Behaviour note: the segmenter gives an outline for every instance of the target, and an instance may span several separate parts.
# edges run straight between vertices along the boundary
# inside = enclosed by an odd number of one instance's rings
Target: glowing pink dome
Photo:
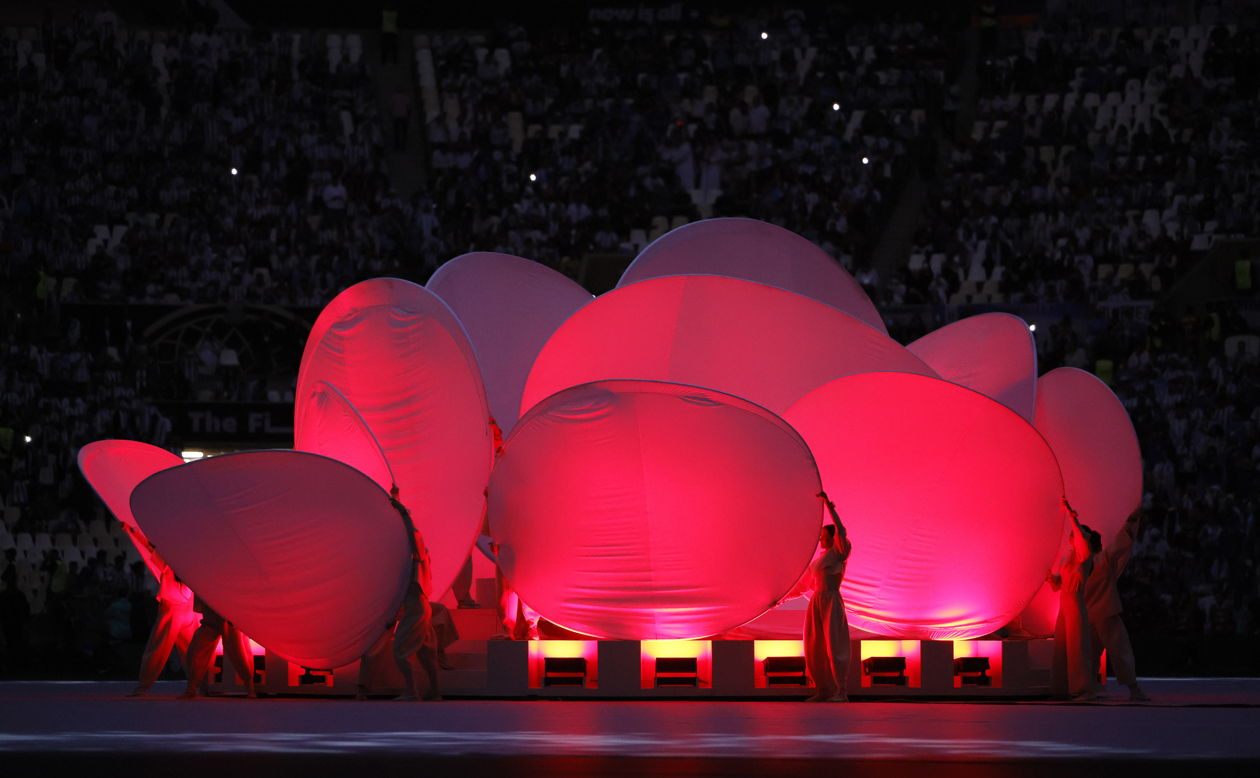
[[[569,629],[602,638],[643,639],[698,638],[732,629],[768,610],[790,590],[813,555],[822,521],[818,472],[806,444],[790,426],[763,408],[719,392],[650,381],[607,381],[571,388],[552,396],[528,412],[508,439],[491,481],[488,514],[491,531],[500,544],[499,561],[506,577],[525,602],[549,619]]]

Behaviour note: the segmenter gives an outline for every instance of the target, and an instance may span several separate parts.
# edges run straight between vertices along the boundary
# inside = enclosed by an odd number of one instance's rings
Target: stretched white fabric
[[[1142,494],[1142,474],[1141,453],[1134,428],[1126,410],[1111,390],[1097,377],[1082,370],[1064,367],[1049,371],[1039,379],[1035,424],[1054,452],[1063,474],[1065,493],[1083,523],[1102,534],[1103,547],[1110,545],[1131,513],[1139,507]]]
[[[530,368],[539,352],[553,332],[576,311],[595,297],[569,278],[539,263],[511,255],[488,252],[477,252],[456,257],[440,267],[425,286],[449,306],[461,322],[476,353],[491,413],[504,433],[510,432],[519,415],[520,399]]]
[[[1005,405],[1018,413],[1029,423],[1033,423],[1036,404],[1037,359],[1035,342],[1026,322],[1017,316],[1004,313],[987,313],[968,317],[936,330],[908,345],[908,350],[918,356],[942,378],[979,392]]]
[[[338,295],[321,313],[308,338],[299,374],[296,397],[309,397],[315,383],[321,380],[337,388],[364,419],[383,450],[400,490],[400,499],[410,510],[431,551],[435,601],[445,593],[467,558],[480,528],[493,453],[493,437],[488,425],[489,413],[476,359],[461,325],[447,306],[431,292],[410,282],[393,279],[374,279],[357,284]],[[295,438],[305,438],[304,419],[295,413]]]
[[[618,287],[661,276],[709,274],[739,278],[774,286],[801,294],[848,313],[886,335],[887,330],[882,318],[860,284],[833,258],[808,240],[790,231],[772,224],[747,218],[717,218],[690,223],[667,233],[646,247],[624,272]]]
[[[759,616],[784,596],[805,570],[816,545],[823,518],[818,472],[805,442],[790,426],[763,408],[719,392],[648,381],[607,381],[571,388],[532,408],[508,438],[491,480],[488,509],[491,533],[499,544],[498,563],[516,593],[544,617],[570,630],[607,639],[687,639],[721,633]]]
[[[809,444],[853,547],[841,589],[852,625],[875,634],[912,639],[966,639],[986,634],[1008,623],[1033,598],[1054,560],[1063,530],[1063,484],[1053,453],[1035,429],[1010,409],[976,392],[940,379],[904,373],[869,373],[839,378],[806,395],[783,415]]]
[[[1078,369],[1065,367],[1050,371],[1039,378],[1035,425],[1054,452],[1063,475],[1065,494],[1085,525],[1100,533],[1104,547],[1109,546],[1121,530],[1128,516],[1140,505],[1142,492],[1142,465],[1139,444],[1127,411],[1108,387],[1094,375]],[[1035,635],[1053,635],[1059,610],[1059,594],[1046,583],[1021,614],[1022,628]],[[1064,529],[1056,560],[1067,552],[1069,523]]]
[[[336,388],[322,381],[315,381],[306,396],[299,399],[294,413],[302,419],[295,426],[295,450],[321,455],[343,462],[368,476],[388,493],[394,484],[394,478],[388,462],[377,441],[360,414]]]
[[[129,501],[136,520],[174,571],[214,610],[268,650],[304,667],[327,669],[343,666],[359,658],[373,644],[396,615],[413,568],[407,529],[385,492],[367,476],[334,459],[297,451],[247,451],[204,459],[153,475],[136,487]]]
[[[525,410],[554,392],[586,382],[624,378],[666,381],[710,388],[740,397],[778,414],[815,387],[841,376],[876,370],[911,372],[936,376],[929,367],[899,344],[846,313],[812,299],[774,287],[735,278],[699,275],[649,279],[613,290],[578,311],[555,332],[534,363],[521,402]]]
[[[81,472],[114,516],[131,530],[129,536],[146,565],[160,582],[163,570],[155,564],[143,533],[132,514],[129,502],[132,491],[143,480],[157,472],[182,465],[183,459],[169,451],[144,443],[127,440],[103,440],[87,444],[79,451],[78,462]],[[140,534],[139,542],[134,533]]]

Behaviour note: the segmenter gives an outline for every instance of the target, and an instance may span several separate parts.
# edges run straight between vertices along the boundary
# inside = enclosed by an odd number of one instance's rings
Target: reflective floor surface
[[[841,706],[787,702],[447,701],[439,703],[356,702],[337,699],[173,700],[183,684],[159,684],[149,699],[125,699],[130,683],[0,682],[0,763],[23,772],[139,775],[169,769],[187,775],[357,774],[466,775],[490,770],[503,775],[660,773],[774,775],[830,773],[896,775],[1093,775],[1194,773],[1260,775],[1260,679],[1160,680],[1142,681],[1154,702],[1132,706],[1113,684],[1102,703],[1081,705],[1028,702],[857,702]]]

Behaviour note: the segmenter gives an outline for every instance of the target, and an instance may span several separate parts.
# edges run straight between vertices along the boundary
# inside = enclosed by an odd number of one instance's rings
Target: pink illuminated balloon
[[[478,252],[457,257],[442,265],[425,286],[440,298],[455,312],[476,352],[491,412],[506,435],[518,419],[521,396],[531,365],[551,334],[577,310],[595,298],[569,278],[539,263],[511,255],[487,252]]]
[[[445,592],[464,563],[480,529],[494,441],[488,424],[489,413],[474,353],[458,320],[441,300],[423,287],[396,279],[375,279],[357,284],[338,295],[321,313],[309,336],[300,369],[296,397],[308,398],[319,380],[336,387],[363,418],[383,450],[400,490],[400,500],[410,508],[431,552],[435,600]],[[295,439],[306,439],[305,419],[295,413]]]
[[[1112,542],[1128,517],[1140,504],[1142,493],[1142,462],[1137,438],[1127,411],[1108,387],[1094,375],[1074,368],[1058,368],[1047,373],[1039,379],[1035,424],[1054,452],[1063,475],[1065,493],[1082,522],[1101,534],[1104,547]]]
[[[378,443],[362,417],[336,388],[322,381],[315,381],[308,395],[299,399],[295,411],[300,420],[295,426],[295,450],[322,455],[348,464],[366,475],[388,492],[395,483],[388,463]]]
[[[1035,344],[1027,324],[1021,318],[1005,313],[987,313],[969,317],[945,326],[911,343],[907,348],[926,363],[942,378],[981,393],[1007,406],[1032,424],[1036,405],[1036,379],[1037,361]]]
[[[721,633],[758,616],[776,603],[798,579],[816,547],[822,520],[818,473],[807,446],[791,427],[765,409],[720,392],[648,381],[607,381],[571,388],[541,402],[520,420],[494,470],[487,509],[491,531],[500,546],[499,564],[523,600],[548,619],[571,630],[608,639],[688,639]]]
[[[899,371],[935,375],[928,366],[896,342],[844,312],[792,292],[744,280],[714,276],[674,276],[646,280],[611,291],[578,311],[555,332],[534,363],[521,403],[527,409],[554,392],[591,381],[623,378],[668,381],[706,387],[738,396],[778,414],[813,388],[840,376],[876,370]]]
[[[853,626],[873,633],[909,639],[966,639],[986,634],[1008,623],[1036,593],[1054,559],[1063,528],[1062,483],[1053,453],[1035,429],[1011,410],[975,392],[939,379],[902,373],[867,373],[838,379],[816,389],[792,406],[783,416],[806,439],[817,460],[825,486],[849,532],[853,548],[842,590]]]
[[[407,529],[386,495],[370,478],[339,461],[297,451],[247,451],[201,460],[149,477],[134,490],[130,502],[137,521],[179,576],[217,612],[267,649],[305,668],[332,669],[355,661],[378,639],[399,609],[412,567]]]
[[[1054,634],[1059,608],[1059,593],[1053,590],[1049,583],[1045,583],[1020,614],[1020,627],[1032,635],[1042,637],[1050,637]]]
[[[117,519],[130,529],[129,535],[146,565],[160,581],[162,571],[154,563],[144,535],[133,517],[129,502],[132,491],[140,482],[157,472],[182,465],[182,458],[168,451],[148,444],[127,440],[103,440],[87,444],[79,451],[78,462],[80,469],[97,494]]]
[[[647,279],[666,276],[711,274],[744,279],[785,289],[814,299],[850,314],[886,335],[887,330],[881,316],[859,283],[833,258],[808,240],[790,231],[772,224],[747,218],[717,218],[690,223],[667,233],[650,244],[629,266],[618,283],[618,288]]]

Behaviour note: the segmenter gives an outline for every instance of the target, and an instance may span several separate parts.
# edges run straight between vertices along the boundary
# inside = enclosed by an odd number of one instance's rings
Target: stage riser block
[[[442,693],[451,697],[521,698],[680,699],[736,698],[800,699],[813,693],[815,687],[772,685],[757,677],[754,641],[711,641],[711,670],[701,672],[701,686],[644,688],[642,645],[636,641],[597,641],[597,671],[585,686],[551,686],[539,689],[530,687],[530,642],[469,640],[456,643],[447,653],[457,669],[441,671]],[[1051,640],[1011,641],[981,647],[948,641],[900,641],[903,645],[917,642],[919,683],[895,686],[872,684],[864,687],[860,662],[863,641],[852,641],[848,683],[849,695],[859,698],[898,697],[958,697],[981,698],[1048,696],[1053,645]],[[289,683],[303,672],[268,652],[265,663],[265,693],[296,696],[353,696],[357,691],[358,662],[333,671],[331,685]],[[982,649],[992,653],[991,686],[955,684],[954,661],[956,653]],[[399,693],[402,678],[390,660],[387,668],[376,677],[385,681],[371,689],[373,696]],[[209,685],[214,693],[244,694],[227,660],[221,681]],[[548,641],[542,641],[535,659],[541,676],[541,663]],[[914,677],[908,666],[907,678]]]

